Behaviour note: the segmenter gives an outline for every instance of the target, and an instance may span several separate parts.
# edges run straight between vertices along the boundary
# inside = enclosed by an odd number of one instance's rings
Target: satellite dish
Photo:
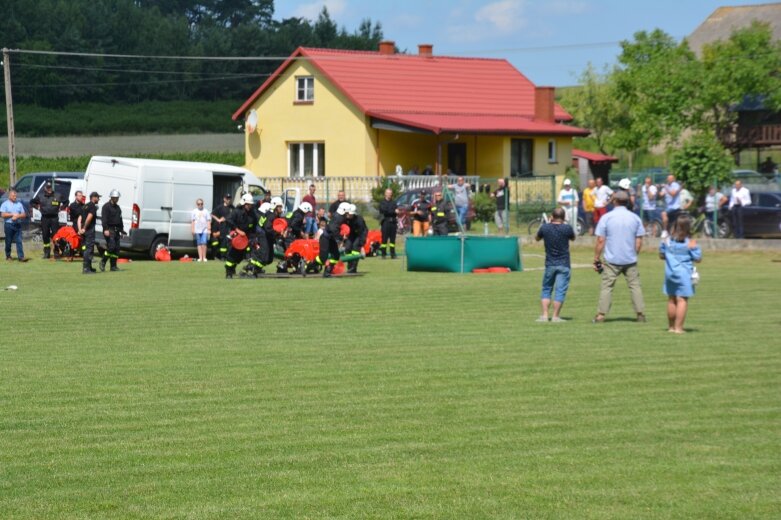
[[[246,118],[245,125],[246,131],[249,133],[253,133],[256,131],[258,122],[258,114],[253,108],[249,113]]]

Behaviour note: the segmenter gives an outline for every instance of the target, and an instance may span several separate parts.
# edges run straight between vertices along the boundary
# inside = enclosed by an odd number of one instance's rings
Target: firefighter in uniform
[[[392,200],[393,192],[390,188],[385,190],[384,198],[381,202],[379,208],[381,223],[382,242],[380,247],[382,257],[384,260],[389,252],[391,260],[396,258],[395,244],[397,229],[397,221],[398,209],[396,201]]]
[[[365,256],[364,248],[368,233],[368,227],[363,217],[357,213],[357,209],[355,204],[351,204],[347,217],[350,232],[344,243],[345,253],[353,259],[348,262],[348,273],[357,273],[357,267],[359,260]]]
[[[277,234],[274,228],[274,221],[279,218],[283,218],[284,203],[281,197],[272,197],[269,205],[269,209],[263,222],[261,231],[258,239],[260,247],[260,252],[259,259],[262,268],[269,265],[274,262],[274,250]]]
[[[312,207],[310,203],[306,202],[302,202],[296,210],[289,214],[287,218],[288,222],[288,230],[289,230],[286,241],[286,247],[295,240],[302,238],[308,238],[305,234],[305,225],[307,214],[312,211]]]
[[[83,274],[94,274],[96,271],[92,266],[93,253],[95,241],[95,224],[97,216],[97,205],[101,196],[96,192],[90,193],[90,202],[84,206],[76,222],[80,236],[82,236]]]
[[[229,244],[229,240],[228,235],[230,231],[227,220],[233,210],[232,203],[232,197],[229,193],[223,196],[223,203],[212,211],[212,228],[211,244],[212,254],[215,259],[224,260],[227,255]]]
[[[245,236],[250,240],[250,248],[252,249],[253,243],[256,237],[258,219],[258,215],[252,195],[247,193],[242,196],[241,200],[242,206],[233,211],[227,220],[228,227],[234,232],[240,235]],[[246,250],[240,250],[230,247],[225,262],[225,266],[226,278],[232,278],[236,273],[236,267],[244,258]]]
[[[106,248],[99,265],[100,271],[105,271],[106,262],[110,262],[110,271],[114,272],[120,270],[117,266],[117,260],[119,256],[121,236],[126,234],[124,230],[121,208],[119,207],[118,202],[121,195],[119,191],[115,189],[109,193],[110,200],[101,208],[101,220],[106,244]]]
[[[43,192],[33,199],[32,204],[38,208],[41,213],[41,222],[43,246],[43,259],[49,259],[51,254],[51,238],[59,230],[59,212],[63,204],[59,194],[53,191],[52,182],[46,181]]]
[[[319,253],[316,259],[317,263],[324,266],[323,273],[323,277],[331,277],[335,263],[339,260],[339,242],[341,239],[341,225],[345,223],[345,217],[351,204],[347,202],[341,202],[337,208],[320,237],[319,242]]]
[[[442,191],[435,192],[435,199],[431,207],[430,217],[432,222],[433,234],[440,236],[446,236],[448,233],[448,224],[452,215],[452,205],[448,202],[444,200]]]
[[[78,234],[80,229],[79,224],[79,217],[80,219],[86,206],[83,192],[77,191],[75,194],[75,201],[68,206],[68,214],[73,228]],[[85,245],[82,239],[81,249],[81,253],[83,256],[85,249]]]

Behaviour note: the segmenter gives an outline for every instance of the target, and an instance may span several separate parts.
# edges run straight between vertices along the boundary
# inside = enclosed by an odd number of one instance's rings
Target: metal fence
[[[302,193],[307,193],[309,185],[314,184],[317,189],[317,198],[321,200],[334,200],[339,191],[343,191],[349,200],[360,202],[370,202],[372,190],[386,181],[398,182],[405,191],[440,187],[457,183],[458,176],[397,176],[379,177],[355,176],[351,177],[262,177],[262,182],[274,194],[279,194],[290,188],[300,188]],[[538,206],[555,202],[556,181],[554,176],[542,176],[540,177],[516,178],[509,179],[512,210],[529,206]],[[467,184],[471,185],[475,192],[495,189],[497,179],[477,176],[463,176]]]

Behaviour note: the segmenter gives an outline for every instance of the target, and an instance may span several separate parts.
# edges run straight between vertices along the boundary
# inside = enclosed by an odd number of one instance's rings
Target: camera
[[[604,270],[603,263],[599,260],[595,260],[593,264],[594,269],[597,273],[602,274]]]

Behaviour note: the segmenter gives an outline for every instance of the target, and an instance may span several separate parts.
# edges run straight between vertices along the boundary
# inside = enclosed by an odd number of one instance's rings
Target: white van
[[[232,194],[234,201],[238,201],[243,193],[250,193],[257,199],[262,198],[266,190],[262,183],[247,169],[229,165],[193,162],[97,156],[91,158],[85,177],[85,195],[95,191],[101,195],[100,207],[109,201],[109,193],[116,188],[121,194],[119,202],[127,235],[120,242],[121,250],[146,253],[153,257],[159,244],[166,244],[172,251],[187,252],[196,250],[191,230],[191,213],[198,198],[204,199],[206,210],[211,211],[217,205],[222,204],[224,194]],[[101,248],[105,246],[99,212],[98,217],[96,241]]]

